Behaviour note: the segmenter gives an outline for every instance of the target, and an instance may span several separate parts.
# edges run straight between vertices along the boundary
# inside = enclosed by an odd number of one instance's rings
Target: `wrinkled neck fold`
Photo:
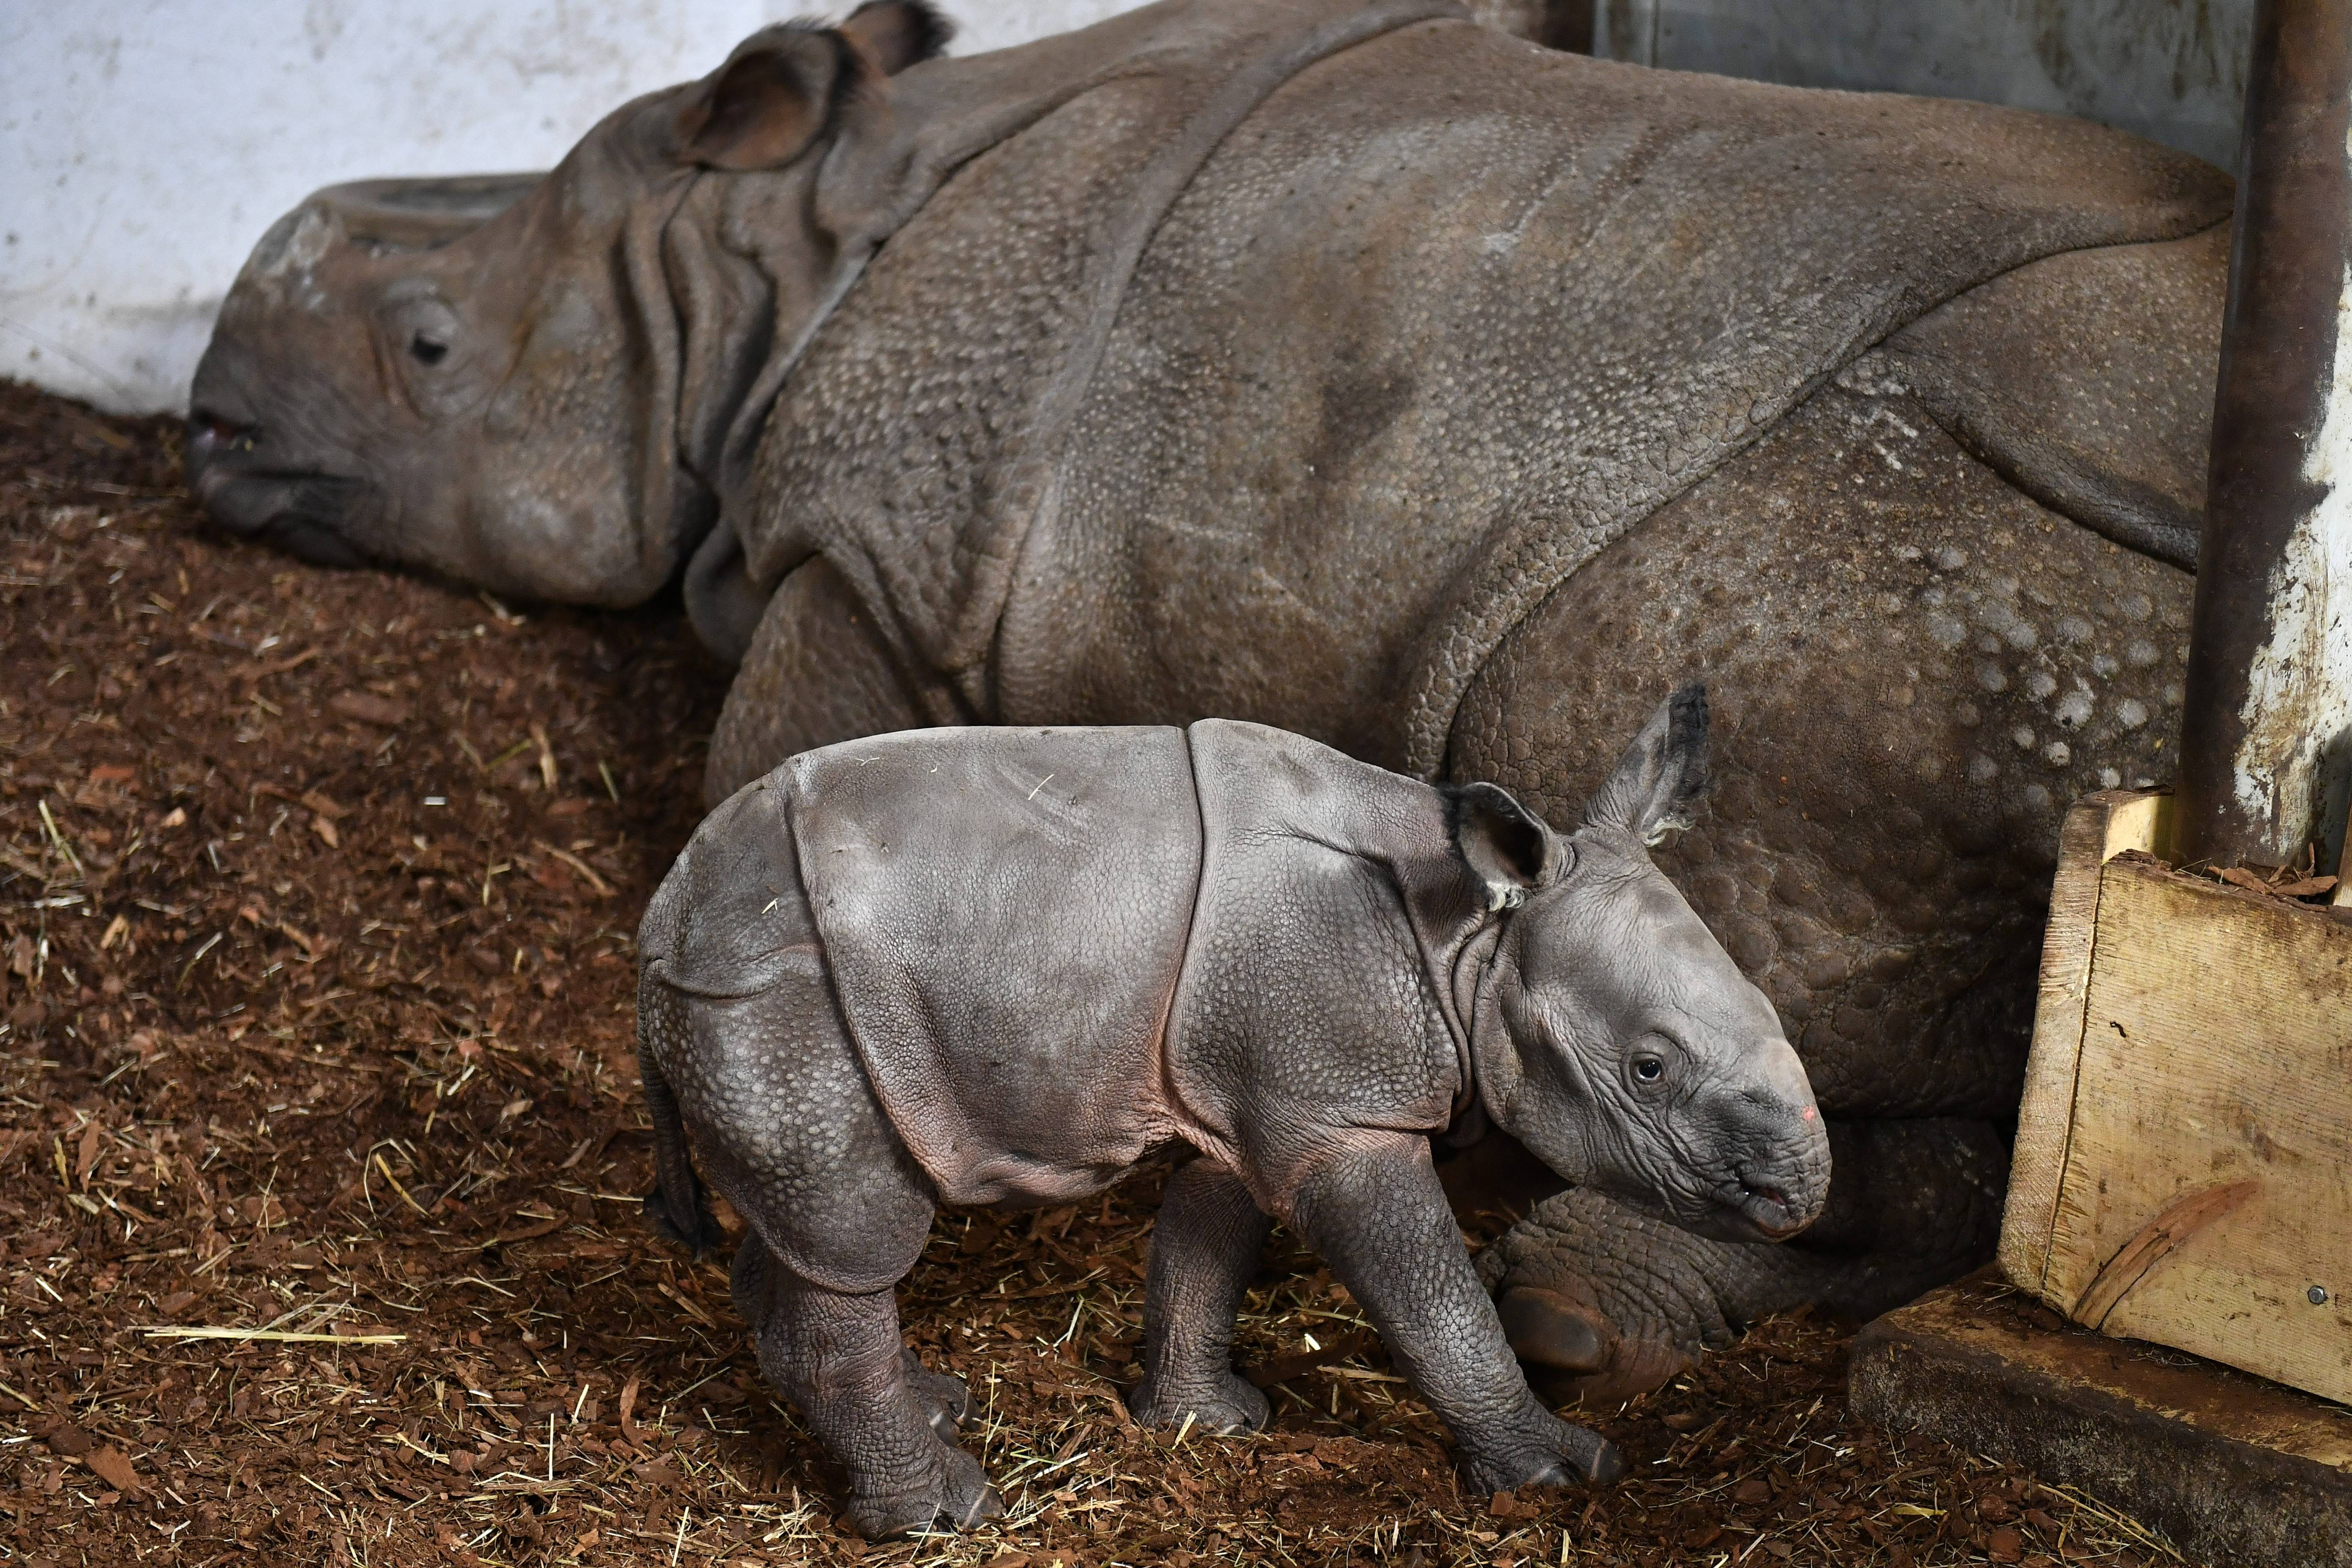
[[[1441,1005],[1454,1044],[1458,1076],[1448,1128],[1460,1124],[1465,1116],[1486,1112],[1481,1095],[1481,1035],[1503,1028],[1492,998],[1498,954],[1509,911],[1483,912],[1454,952],[1446,985],[1441,987]]]

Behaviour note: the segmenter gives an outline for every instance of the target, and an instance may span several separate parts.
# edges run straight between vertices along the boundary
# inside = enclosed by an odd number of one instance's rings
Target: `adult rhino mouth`
[[[275,467],[257,458],[257,431],[200,412],[187,420],[185,442],[186,481],[194,497],[214,519],[235,533],[277,547],[309,563],[335,567],[360,567],[369,559],[351,543],[341,528],[367,486],[364,480],[320,471]]]

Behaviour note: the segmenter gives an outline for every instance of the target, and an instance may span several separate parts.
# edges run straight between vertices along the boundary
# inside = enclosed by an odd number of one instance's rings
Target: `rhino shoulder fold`
[[[1283,837],[1320,844],[1329,850],[1382,867],[1409,899],[1425,883],[1440,884],[1449,895],[1467,886],[1465,870],[1453,849],[1444,799],[1434,787],[1293,732],[1245,721],[1210,719],[1194,723],[1188,731],[1205,830],[1212,842]]]

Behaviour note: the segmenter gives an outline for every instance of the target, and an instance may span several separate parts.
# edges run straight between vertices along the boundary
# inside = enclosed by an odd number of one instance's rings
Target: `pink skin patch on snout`
[[[1801,1120],[1810,1122],[1816,1119],[1816,1110],[1814,1107],[1809,1106],[1801,1110]]]

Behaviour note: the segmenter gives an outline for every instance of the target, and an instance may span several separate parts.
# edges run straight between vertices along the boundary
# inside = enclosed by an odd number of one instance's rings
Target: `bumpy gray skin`
[[[1719,713],[1717,782],[1705,816],[1659,859],[1784,1019],[1832,1121],[1840,1178],[1825,1219],[1787,1249],[1685,1242],[1654,1250],[1640,1219],[1598,1198],[1554,1199],[1485,1261],[1490,1284],[1549,1292],[1506,1319],[1550,1393],[1603,1401],[1654,1385],[1759,1314],[1812,1301],[1872,1317],[1990,1258],[1998,1233],[2060,815],[2083,792],[2164,781],[2179,720],[2192,577],[2056,514],[2001,478],[2005,467],[2061,475],[2079,458],[2025,449],[2022,439],[2105,445],[2166,503],[2143,515],[2195,518],[2227,247],[2219,232],[2189,241],[2064,257],[2011,276],[1935,314],[1823,388],[1780,426],[1593,562],[1507,639],[1475,682],[1453,737],[1452,765],[1497,780],[1546,809],[1578,797],[1597,763],[1563,738],[1604,731],[1634,713],[1615,688],[1630,672],[1674,659],[1707,670]],[[2014,366],[2006,403],[1961,431],[1972,442],[1998,417],[2017,437],[1973,451],[1937,421],[1955,384],[2006,359]],[[2195,322],[2196,332],[2155,334],[2157,321]]]
[[[1159,722],[1221,714],[1266,721],[1425,777],[1496,778],[1549,815],[1582,800],[1662,669],[1706,676],[1716,693],[1722,790],[1662,864],[1784,1017],[1843,1138],[1853,1218],[1770,1252],[1683,1242],[1652,1264],[1641,1221],[1590,1194],[1554,1201],[1492,1257],[1521,1352],[1596,1398],[1651,1383],[1759,1310],[1803,1300],[1871,1312],[1990,1255],[2060,811],[2082,791],[2169,776],[2225,267],[2229,182],[2197,162],[2082,123],[1947,101],[1793,90],[1545,54],[1444,20],[1402,26],[1301,65],[1282,53],[1353,3],[1158,5],[1014,52],[927,61],[863,12],[849,77],[826,37],[762,36],[742,56],[800,62],[822,133],[761,165],[682,119],[731,90],[729,70],[616,111],[531,198],[472,235],[424,254],[372,247],[314,202],[274,227],[233,289],[195,387],[191,481],[222,520],[321,559],[399,561],[529,597],[634,604],[693,561],[688,602],[715,647],[747,651],[710,752],[713,802],[797,751],[920,722]],[[1265,91],[1218,140],[1220,84]]]
[[[1267,1404],[1230,1365],[1233,1321],[1274,1215],[1318,1247],[1454,1436],[1475,1489],[1615,1479],[1622,1462],[1598,1435],[1558,1420],[1534,1396],[1466,1254],[1432,1163],[1430,1138],[1473,1103],[1582,1187],[1612,1192],[1679,1227],[1759,1244],[1796,1234],[1819,1213],[1829,1184],[1829,1142],[1800,1068],[1770,1013],[1644,852],[1696,796],[1703,770],[1706,706],[1695,689],[1660,709],[1564,838],[1489,784],[1444,793],[1273,730],[1212,720],[1178,731],[919,731],[802,756],[725,802],[695,837],[648,910],[641,935],[640,1054],[656,1137],[656,1221],[692,1243],[710,1238],[695,1165],[749,1220],[733,1292],[768,1373],[850,1472],[850,1519],[867,1536],[977,1521],[998,1508],[975,1461],[950,1442],[964,1391],[901,1351],[890,1288],[921,1252],[935,1203],[1082,1198],[1163,1152],[1179,1152],[1152,1246],[1138,1419],[1237,1432],[1263,1425]]]

